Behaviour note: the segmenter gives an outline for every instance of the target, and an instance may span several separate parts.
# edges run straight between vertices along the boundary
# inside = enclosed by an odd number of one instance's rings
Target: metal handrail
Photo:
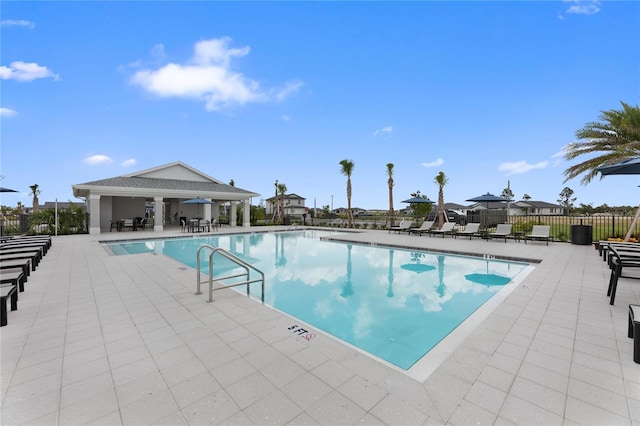
[[[197,271],[197,288],[196,295],[202,294],[200,287],[202,283],[207,281],[201,281],[200,254],[201,250],[206,248],[211,250],[209,257],[209,272],[208,276],[209,290],[209,302],[213,302],[213,291],[244,285],[247,285],[247,296],[250,296],[250,284],[256,282],[261,282],[261,302],[264,303],[264,274],[262,271],[222,248],[212,246],[207,244],[203,244],[198,248],[197,253],[196,265]],[[240,277],[246,277],[246,281],[221,286],[223,287],[213,288],[213,283],[214,279],[213,272],[213,254],[218,253],[222,256],[235,263],[240,267],[244,269],[244,273],[215,278],[219,283],[224,280]],[[260,274],[260,278],[253,279],[249,279],[250,273],[250,268]]]

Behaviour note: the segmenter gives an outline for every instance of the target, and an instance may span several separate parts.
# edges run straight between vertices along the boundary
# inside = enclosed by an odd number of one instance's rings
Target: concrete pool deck
[[[524,242],[389,234],[386,230],[350,233],[344,238],[365,243],[386,244],[541,260],[532,272],[489,314],[477,321],[477,328],[441,359],[424,381],[417,380],[322,334],[310,342],[287,330],[295,321],[234,291],[216,292],[216,302],[206,303],[207,294],[195,295],[195,271],[163,256],[151,254],[112,256],[102,247],[100,240],[159,237],[158,232],[134,232],[54,237],[52,248],[29,278],[16,310],[9,313],[9,324],[0,329],[2,424],[74,425],[211,424],[529,424],[640,425],[640,366],[632,361],[632,340],[627,337],[628,303],[640,303],[640,283],[631,279],[620,279],[615,307],[609,305],[606,293],[609,271],[592,247],[558,243]],[[167,230],[161,236],[180,236],[180,230]],[[244,231],[227,227],[215,233]]]

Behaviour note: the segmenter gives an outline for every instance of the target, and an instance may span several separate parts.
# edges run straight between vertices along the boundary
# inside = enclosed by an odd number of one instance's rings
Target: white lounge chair
[[[531,240],[546,241],[547,246],[550,238],[550,225],[533,225],[532,232],[524,237],[525,245],[527,240]]]
[[[445,222],[441,228],[429,231],[429,234],[441,234],[444,239],[444,234],[449,234],[453,235],[455,223],[453,222]]]
[[[496,237],[500,238],[504,238],[506,243],[508,235],[511,235],[512,225],[510,224],[498,224],[495,232],[492,232],[488,234],[489,239],[490,238],[494,238]]]
[[[411,221],[407,221],[403,219],[398,226],[394,226],[389,228],[389,234],[392,230],[399,233],[404,231],[407,233],[412,223]]]
[[[478,223],[468,223],[465,228],[464,230],[458,230],[455,234],[456,238],[458,236],[469,236],[469,240],[470,239],[474,236],[481,236],[477,233],[479,233],[479,228],[480,224]]]
[[[428,232],[432,228],[435,221],[424,221],[420,227],[407,229],[409,234],[415,233],[420,235],[421,236],[423,232]]]

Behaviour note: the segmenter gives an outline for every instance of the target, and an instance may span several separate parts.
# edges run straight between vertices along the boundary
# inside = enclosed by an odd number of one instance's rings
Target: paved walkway
[[[235,292],[218,292],[215,303],[205,303],[206,295],[194,295],[195,271],[161,255],[110,256],[98,240],[128,237],[158,237],[154,232],[136,232],[54,237],[53,247],[29,279],[19,301],[19,311],[9,312],[9,325],[0,329],[2,425],[32,424],[36,425],[255,424],[447,424],[640,425],[640,366],[632,361],[632,340],[627,338],[627,304],[640,302],[640,282],[621,278],[615,306],[610,306],[606,297],[607,268],[590,246],[474,240],[389,234],[385,231],[368,231],[346,236],[351,240],[534,259],[543,261],[462,341],[431,366],[431,375],[419,381],[323,335],[309,342],[287,331],[292,319]]]

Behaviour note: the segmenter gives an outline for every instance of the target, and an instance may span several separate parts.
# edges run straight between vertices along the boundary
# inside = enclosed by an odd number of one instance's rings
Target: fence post
[[[28,232],[29,228],[28,223],[29,215],[24,213],[20,215],[20,234],[25,234]]]
[[[611,237],[615,237],[616,233],[615,232],[615,214],[612,213],[611,216],[612,230]]]

